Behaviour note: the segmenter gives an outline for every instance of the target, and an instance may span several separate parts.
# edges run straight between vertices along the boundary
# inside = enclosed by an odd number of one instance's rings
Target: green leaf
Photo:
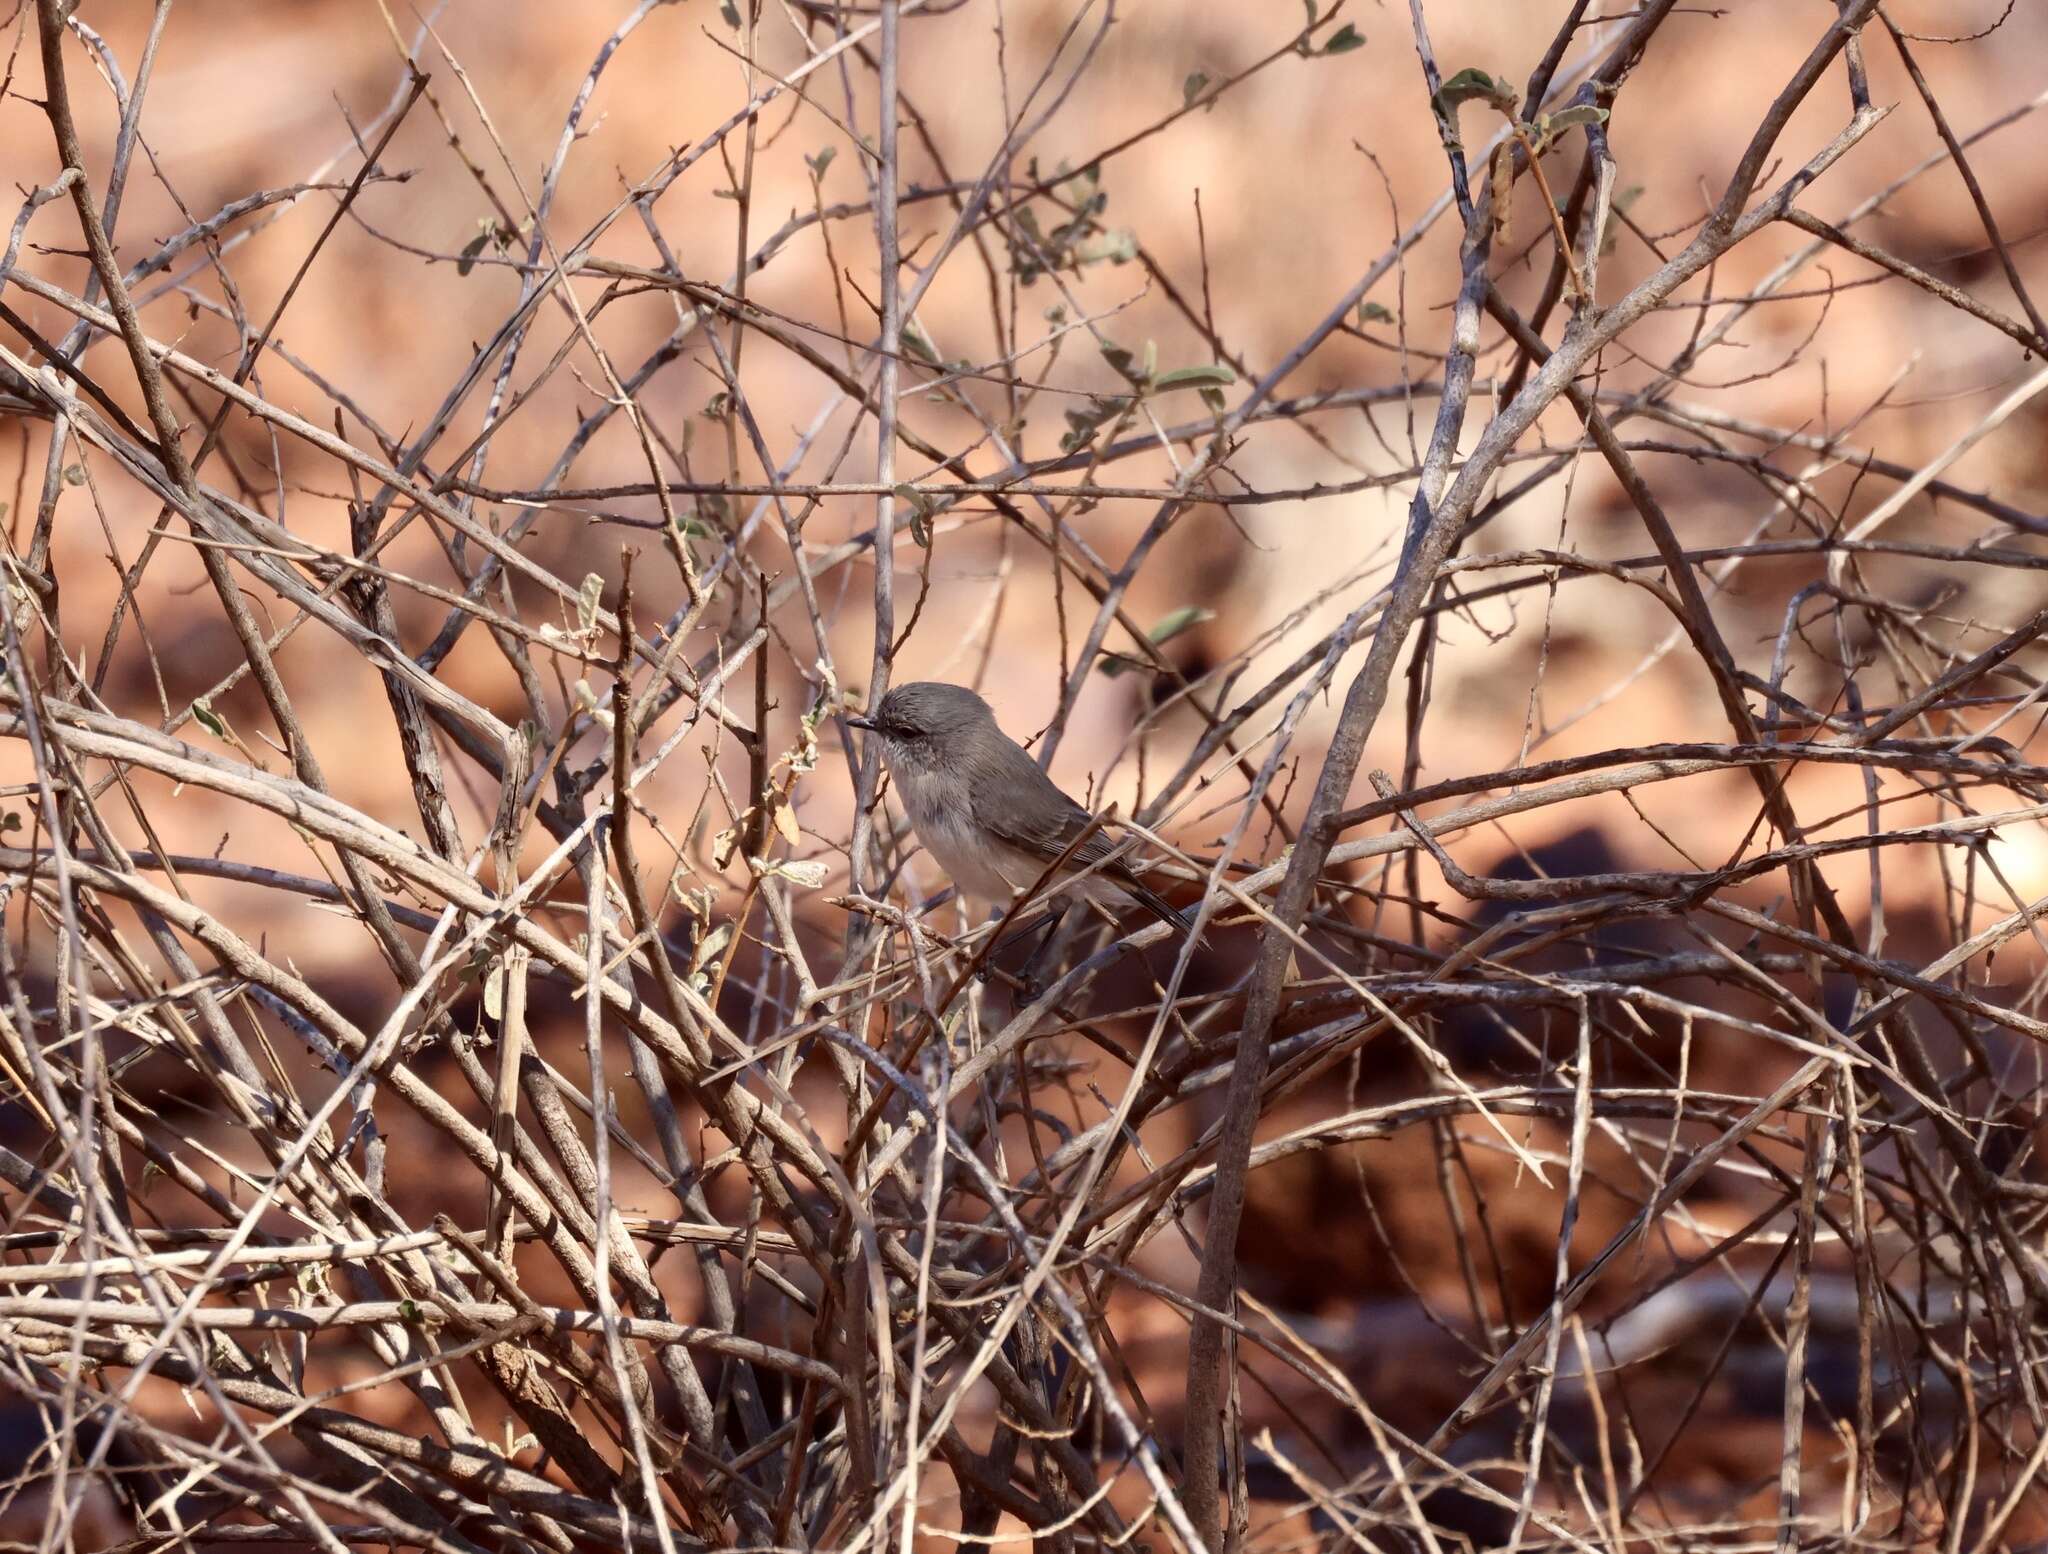
[[[1092,398],[1085,409],[1067,408],[1063,414],[1070,430],[1061,439],[1061,452],[1071,452],[1089,443],[1098,429],[1120,411],[1123,402],[1115,399]]]
[[[1457,108],[1464,102],[1477,99],[1487,101],[1503,112],[1511,112],[1518,100],[1513,90],[1484,71],[1469,67],[1459,71],[1443,83],[1431,101],[1440,117],[1454,122]]]
[[[742,20],[733,0],[725,0],[720,9],[720,14],[727,24],[736,30],[742,26]]]
[[[1194,606],[1183,606],[1171,612],[1148,629],[1147,637],[1155,646],[1162,645],[1191,628],[1214,618],[1214,612]]]
[[[1204,89],[1209,85],[1210,79],[1204,71],[1196,70],[1186,77],[1183,84],[1183,108],[1192,107],[1199,98]]]
[[[82,464],[70,464],[63,468],[62,477],[66,484],[74,486],[84,485],[86,478],[86,474]]]
[[[1356,311],[1357,322],[1361,325],[1374,322],[1392,323],[1395,317],[1386,307],[1376,302],[1362,301]]]
[[[1192,606],[1184,606],[1170,612],[1146,631],[1147,638],[1155,646],[1162,645],[1196,625],[1214,618],[1214,612]],[[1148,661],[1122,654],[1104,653],[1098,667],[1105,677],[1115,678],[1128,670],[1150,668]]]
[[[24,823],[20,815],[12,810],[0,813],[0,834],[9,833],[21,829]]]
[[[1156,368],[1157,342],[1147,339],[1142,360],[1131,351],[1105,339],[1099,345],[1105,360],[1115,372],[1134,385],[1142,388],[1151,382]]]
[[[927,364],[939,365],[939,356],[934,346],[914,322],[905,322],[900,331],[900,342],[903,347]]]
[[[229,731],[225,722],[214,712],[206,698],[198,698],[193,704],[192,709],[195,719],[215,737],[225,739],[229,738]]]
[[[1198,390],[1202,402],[1214,415],[1219,417],[1225,414],[1227,409],[1227,401],[1221,389],[1213,386],[1205,386]]]
[[[931,519],[934,509],[931,499],[924,493],[908,483],[899,483],[893,487],[893,493],[910,508],[909,525],[913,539],[922,549],[929,549],[932,541]]]
[[[1347,23],[1331,36],[1321,51],[1324,56],[1334,56],[1352,51],[1364,46],[1366,39],[1359,33],[1354,25]]]
[[[1196,386],[1227,386],[1236,382],[1235,372],[1225,364],[1212,364],[1172,370],[1153,379],[1152,387],[1155,392],[1162,392],[1181,387]]]

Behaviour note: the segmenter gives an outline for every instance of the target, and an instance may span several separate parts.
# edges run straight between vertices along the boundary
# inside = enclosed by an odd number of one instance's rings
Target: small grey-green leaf
[[[1176,388],[1194,386],[1227,386],[1236,382],[1235,372],[1225,364],[1212,364],[1176,369],[1159,375],[1152,383],[1155,392],[1162,392]]]
[[[1162,645],[1196,625],[1214,618],[1213,612],[1193,606],[1183,606],[1170,612],[1146,631],[1147,639],[1155,646]],[[1104,652],[1097,667],[1105,677],[1114,678],[1130,670],[1150,668],[1148,661],[1129,655],[1112,652]]]
[[[202,698],[195,701],[192,708],[195,719],[212,734],[223,739],[228,737],[227,725],[212,709],[207,699]]]
[[[1505,112],[1514,108],[1516,97],[1512,90],[1482,70],[1469,67],[1459,71],[1443,83],[1432,102],[1441,117],[1454,121],[1457,107],[1467,101],[1478,99],[1486,101]]]
[[[815,179],[821,179],[836,155],[836,147],[827,144],[819,150],[814,157],[806,157],[806,163]]]
[[[929,549],[932,541],[931,518],[934,506],[928,496],[908,483],[899,483],[892,488],[895,495],[909,506],[909,527],[914,541],[921,549]]]
[[[1137,256],[1136,236],[1129,230],[1120,228],[1104,232],[1081,243],[1074,251],[1074,258],[1082,264],[1105,261],[1118,265],[1128,263]]]
[[[1214,618],[1214,612],[1193,606],[1183,606],[1170,612],[1146,631],[1148,638],[1155,646],[1163,644],[1194,626]]]
[[[1366,301],[1359,304],[1356,316],[1360,324],[1375,322],[1392,322],[1395,316],[1384,306],[1376,302]]]
[[[1439,89],[1439,95],[1448,99],[1459,100],[1472,96],[1491,92],[1496,89],[1496,84],[1488,73],[1475,67],[1467,67],[1461,69],[1445,80]]]
[[[742,26],[741,16],[732,0],[725,0],[720,9],[720,14],[727,24],[736,30]]]
[[[458,276],[467,276],[473,270],[475,261],[490,240],[491,233],[487,230],[479,233],[463,246],[457,265]]]
[[[1544,121],[1545,132],[1555,134],[1575,126],[1603,123],[1609,118],[1609,110],[1590,104],[1574,104],[1546,117]]]
[[[1333,56],[1349,52],[1364,46],[1366,40],[1353,24],[1347,23],[1331,36],[1322,49],[1324,56]]]
[[[598,614],[602,603],[603,579],[599,574],[592,572],[586,574],[581,583],[578,596],[578,610],[579,626],[585,634],[596,631]]]
[[[1193,106],[1209,83],[1210,79],[1205,72],[1198,70],[1187,75],[1183,85],[1183,108]]]

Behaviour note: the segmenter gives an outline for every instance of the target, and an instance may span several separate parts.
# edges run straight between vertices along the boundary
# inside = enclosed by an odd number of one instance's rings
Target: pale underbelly
[[[993,905],[1007,905],[1018,892],[1033,885],[1044,872],[1046,862],[1012,847],[988,841],[964,825],[958,825],[936,817],[914,818],[919,838],[943,871],[964,894]],[[1127,900],[1125,893],[1106,880],[1093,876],[1076,886],[1064,883],[1072,877],[1063,870],[1061,888],[1115,906]]]

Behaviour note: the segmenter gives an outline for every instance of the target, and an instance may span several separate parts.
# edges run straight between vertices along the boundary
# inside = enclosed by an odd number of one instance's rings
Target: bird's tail
[[[1157,918],[1185,936],[1192,936],[1194,925],[1190,917],[1132,875],[1118,881],[1122,888],[1139,904]]]

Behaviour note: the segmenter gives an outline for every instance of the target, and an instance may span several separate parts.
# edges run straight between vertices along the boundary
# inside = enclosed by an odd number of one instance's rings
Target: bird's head
[[[980,696],[965,687],[936,681],[907,683],[887,692],[872,716],[848,715],[843,719],[848,725],[870,731],[880,737],[892,764],[907,763],[926,768],[946,764],[962,746],[963,737],[996,728],[992,710]]]

